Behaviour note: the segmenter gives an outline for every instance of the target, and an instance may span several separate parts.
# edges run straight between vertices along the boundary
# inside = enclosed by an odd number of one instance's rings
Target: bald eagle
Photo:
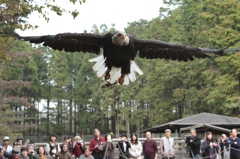
[[[100,35],[89,33],[63,33],[55,35],[35,36],[18,36],[18,38],[23,40],[32,43],[38,44],[43,43],[44,46],[48,46],[55,50],[70,52],[87,52],[91,53],[100,54],[102,48],[104,54],[89,60],[91,62],[96,62],[92,69],[97,72],[98,77],[104,77],[104,80],[110,84],[114,84],[118,83],[122,85],[126,85],[129,84],[129,81],[135,81],[136,77],[135,73],[142,75],[143,73],[134,61],[137,54],[140,58],[153,59],[165,59],[181,61],[191,61],[195,58],[204,58],[211,57],[205,53],[211,53],[221,55],[228,50],[224,50],[201,48],[188,46],[180,44],[155,40],[142,40],[138,39],[133,36],[129,36],[124,32],[119,31],[112,33],[108,33],[104,35]]]

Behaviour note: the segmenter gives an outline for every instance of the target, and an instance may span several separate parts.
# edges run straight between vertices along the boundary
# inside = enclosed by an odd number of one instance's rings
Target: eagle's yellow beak
[[[125,40],[126,39],[126,35],[122,34],[121,37],[121,39]]]

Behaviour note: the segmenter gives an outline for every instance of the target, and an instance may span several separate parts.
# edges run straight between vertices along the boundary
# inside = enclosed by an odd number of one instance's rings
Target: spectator
[[[2,148],[3,148],[1,144],[0,146],[0,159],[5,159],[4,152],[2,152]]]
[[[68,144],[68,152],[71,153],[72,153],[72,148],[71,137],[69,136],[65,136],[64,138],[64,142]]]
[[[11,159],[21,159],[20,155],[19,157],[20,150],[17,148],[13,148],[12,150],[12,154],[10,158]]]
[[[61,151],[59,153],[59,159],[71,159],[72,158],[70,153],[68,151],[68,144],[67,143],[63,143],[61,146]]]
[[[56,149],[54,149],[47,155],[47,159],[59,159],[59,157],[58,153]]]
[[[56,141],[57,137],[55,134],[51,134],[49,137],[49,143],[47,143],[45,149],[47,153],[49,153],[54,149],[56,149],[58,153],[60,150],[61,150],[59,145]]]
[[[240,153],[240,138],[237,137],[237,131],[236,129],[232,129],[231,133],[232,137],[229,138],[226,144],[228,145],[226,146],[230,146],[230,159],[239,159]]]
[[[130,157],[129,149],[131,146],[129,141],[128,140],[127,135],[123,133],[123,135],[122,133],[118,141],[116,148],[119,148],[119,159],[125,159]]]
[[[9,154],[13,153],[12,152],[13,147],[9,145],[9,140],[11,139],[7,136],[4,136],[3,139],[3,143],[2,147],[3,145],[6,149],[6,152]]]
[[[99,129],[95,129],[94,132],[94,138],[91,139],[90,144],[90,151],[92,151],[92,156],[93,154],[94,159],[103,159],[103,151],[102,146],[105,141],[104,137],[100,136],[100,132]]]
[[[84,153],[84,155],[83,153],[80,157],[80,159],[94,159],[94,158],[91,154],[91,152],[89,148],[87,146],[86,149]]]
[[[76,135],[74,139],[76,140],[74,142],[73,140],[72,148],[73,146],[72,153],[75,157],[75,158],[79,158],[83,153],[84,155],[85,149],[85,144],[83,140],[81,139],[80,135]]]
[[[142,159],[142,155],[141,157],[142,151],[142,145],[140,141],[138,141],[138,139],[137,134],[133,134],[135,133],[131,134],[131,138],[129,152],[132,159]]]
[[[29,159],[37,159],[37,156],[35,155],[37,155],[35,151],[34,150],[34,144],[30,144],[27,146],[28,150],[28,155]]]
[[[112,138],[110,134],[107,134],[105,137],[105,141],[107,141],[103,143],[104,157],[104,159],[114,159],[114,152],[115,146],[112,141]]]
[[[26,147],[22,147],[24,148],[21,148],[21,153],[20,158],[23,159],[29,159],[28,154],[28,149]]]
[[[162,157],[162,159],[175,159],[175,149],[174,140],[175,139],[171,138],[171,131],[170,129],[166,129],[165,132],[165,137],[161,138],[160,143],[160,150]]]
[[[23,139],[24,141],[23,137],[19,136],[21,137],[17,137],[16,140],[16,142],[21,143],[22,146],[23,144]]]
[[[187,148],[188,155],[192,158],[194,158],[199,159],[200,157],[200,147],[201,141],[199,137],[198,137],[196,133],[196,129],[192,128],[191,130],[190,128],[190,132],[191,136],[186,138]]]
[[[147,131],[149,132],[146,132],[146,136],[147,140],[144,141],[143,146],[143,151],[144,159],[157,159],[158,149],[156,141],[153,138],[152,140],[151,132]]]
[[[4,146],[2,146],[1,153],[5,158],[6,159],[10,159],[11,154],[7,153],[6,151],[6,147]],[[11,153],[12,153],[12,152],[11,151]]]
[[[46,149],[45,151],[44,147],[40,146],[37,150],[37,158],[40,159],[47,159]]]
[[[15,147],[13,148],[16,148],[20,150],[21,150],[22,146],[22,144],[18,142],[14,142],[13,146]]]
[[[207,132],[205,140],[202,144],[201,148],[202,152],[202,157],[204,157],[206,159],[216,159],[217,157],[218,149],[218,145],[217,141],[213,139],[213,137],[212,132]]]
[[[226,142],[227,142],[227,138],[226,134],[222,134],[222,136],[220,140],[220,144],[221,154],[222,159],[228,159],[229,155],[229,153],[227,149]]]

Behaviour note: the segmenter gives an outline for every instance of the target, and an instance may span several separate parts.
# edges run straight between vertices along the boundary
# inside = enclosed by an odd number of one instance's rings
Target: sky
[[[67,10],[77,10],[81,13],[74,19],[69,13],[64,13],[61,17],[52,12],[49,14],[50,20],[48,24],[38,13],[34,13],[30,15],[28,20],[30,24],[39,26],[39,28],[33,30],[31,29],[24,31],[16,30],[21,36],[42,35],[52,35],[65,32],[76,32],[80,33],[86,30],[90,32],[93,25],[96,24],[99,28],[101,24],[106,24],[109,29],[114,22],[116,30],[123,31],[127,26],[128,22],[139,21],[137,20],[143,19],[150,20],[157,17],[159,14],[159,8],[164,6],[161,0],[99,0],[86,0],[86,2],[81,5],[79,4],[74,5],[69,2],[69,0],[56,0],[56,3]],[[40,2],[40,0],[35,0],[35,2]]]

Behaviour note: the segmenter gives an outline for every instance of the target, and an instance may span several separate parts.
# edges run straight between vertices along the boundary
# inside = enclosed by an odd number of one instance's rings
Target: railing
[[[183,140],[179,138],[174,138],[175,148],[176,148],[175,159],[186,159],[187,157],[185,140]],[[154,140],[156,140],[158,147],[158,158],[161,159],[160,151],[159,147],[160,143],[160,139],[162,138],[154,138]],[[115,152],[115,158],[118,159],[119,157],[119,151],[116,147]],[[48,143],[35,143],[36,146],[44,146]],[[137,140],[141,141],[141,143],[147,139],[145,138],[140,138]],[[113,139],[113,143],[116,145],[118,140],[119,139]],[[85,142],[85,145],[88,146],[89,146],[90,142]]]

